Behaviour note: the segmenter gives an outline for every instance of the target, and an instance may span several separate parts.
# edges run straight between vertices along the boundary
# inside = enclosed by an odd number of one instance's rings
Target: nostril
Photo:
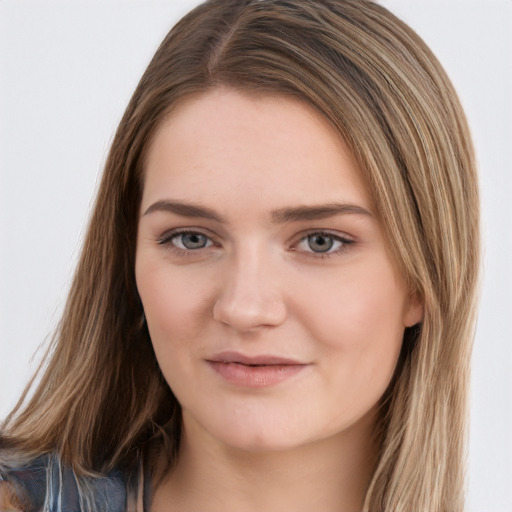
[[[270,327],[278,325],[282,323],[286,316],[286,307],[281,297],[276,294],[272,297],[256,297],[252,296],[238,297],[234,295],[220,297],[213,307],[213,319],[234,329],[240,332],[247,332],[264,327]]]

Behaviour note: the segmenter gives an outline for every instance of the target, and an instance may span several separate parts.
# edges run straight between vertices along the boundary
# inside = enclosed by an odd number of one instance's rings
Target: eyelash
[[[312,236],[331,238],[335,244],[337,242],[341,243],[340,248],[331,252],[302,251],[308,257],[324,259],[326,258],[343,255],[354,242],[353,240],[328,231],[311,230],[301,235],[298,241],[293,245],[296,246],[302,243],[307,243],[307,239]]]
[[[204,233],[199,230],[189,229],[176,229],[171,231],[166,232],[160,236],[157,240],[157,244],[162,246],[166,246],[167,249],[181,256],[195,256],[202,249],[208,248],[208,247],[192,250],[194,249],[183,249],[175,246],[172,242],[173,239],[181,235],[188,235],[186,234],[204,236],[207,240],[211,241],[213,246],[216,245],[211,236]]]
[[[174,229],[174,230],[166,232],[157,238],[157,244],[163,246],[167,246],[168,249],[181,256],[196,256],[203,249],[207,249],[213,246],[219,246],[209,235],[199,230],[189,229]],[[345,253],[350,245],[354,244],[354,240],[326,231],[318,230],[311,230],[301,235],[297,242],[294,243],[293,248],[301,243],[306,242],[308,238],[314,235],[321,237],[331,238],[335,242],[341,243],[341,247],[335,251],[329,252],[301,251],[308,257],[324,259]],[[184,249],[177,247],[172,243],[173,239],[181,235],[199,235],[204,237],[212,243],[208,246],[195,249]],[[295,247],[293,250],[296,251]]]

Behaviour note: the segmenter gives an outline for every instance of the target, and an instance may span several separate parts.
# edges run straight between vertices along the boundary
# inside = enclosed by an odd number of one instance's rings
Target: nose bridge
[[[262,326],[272,326],[279,325],[284,319],[286,315],[286,308],[279,278],[279,273],[276,262],[268,248],[261,244],[254,242],[237,249],[230,258],[219,295],[214,306],[214,318],[219,321],[239,331],[253,330]]]

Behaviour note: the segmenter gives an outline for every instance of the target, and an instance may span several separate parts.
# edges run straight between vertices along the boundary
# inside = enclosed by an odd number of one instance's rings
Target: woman
[[[68,303],[34,396],[17,407],[2,427],[0,465],[3,510],[197,510],[462,511],[467,381],[479,260],[478,205],[474,157],[463,112],[443,70],[419,37],[382,7],[367,1],[308,0],[303,2],[216,0],[204,3],[180,21],[163,42],[138,85],[113,142]]]

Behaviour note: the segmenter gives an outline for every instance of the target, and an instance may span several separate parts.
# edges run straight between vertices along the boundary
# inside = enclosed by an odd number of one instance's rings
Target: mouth
[[[292,359],[269,355],[248,356],[233,352],[224,352],[206,360],[208,364],[215,372],[219,376],[225,381],[233,385],[241,387],[258,388],[275,385],[289,379],[304,370],[309,364]]]

